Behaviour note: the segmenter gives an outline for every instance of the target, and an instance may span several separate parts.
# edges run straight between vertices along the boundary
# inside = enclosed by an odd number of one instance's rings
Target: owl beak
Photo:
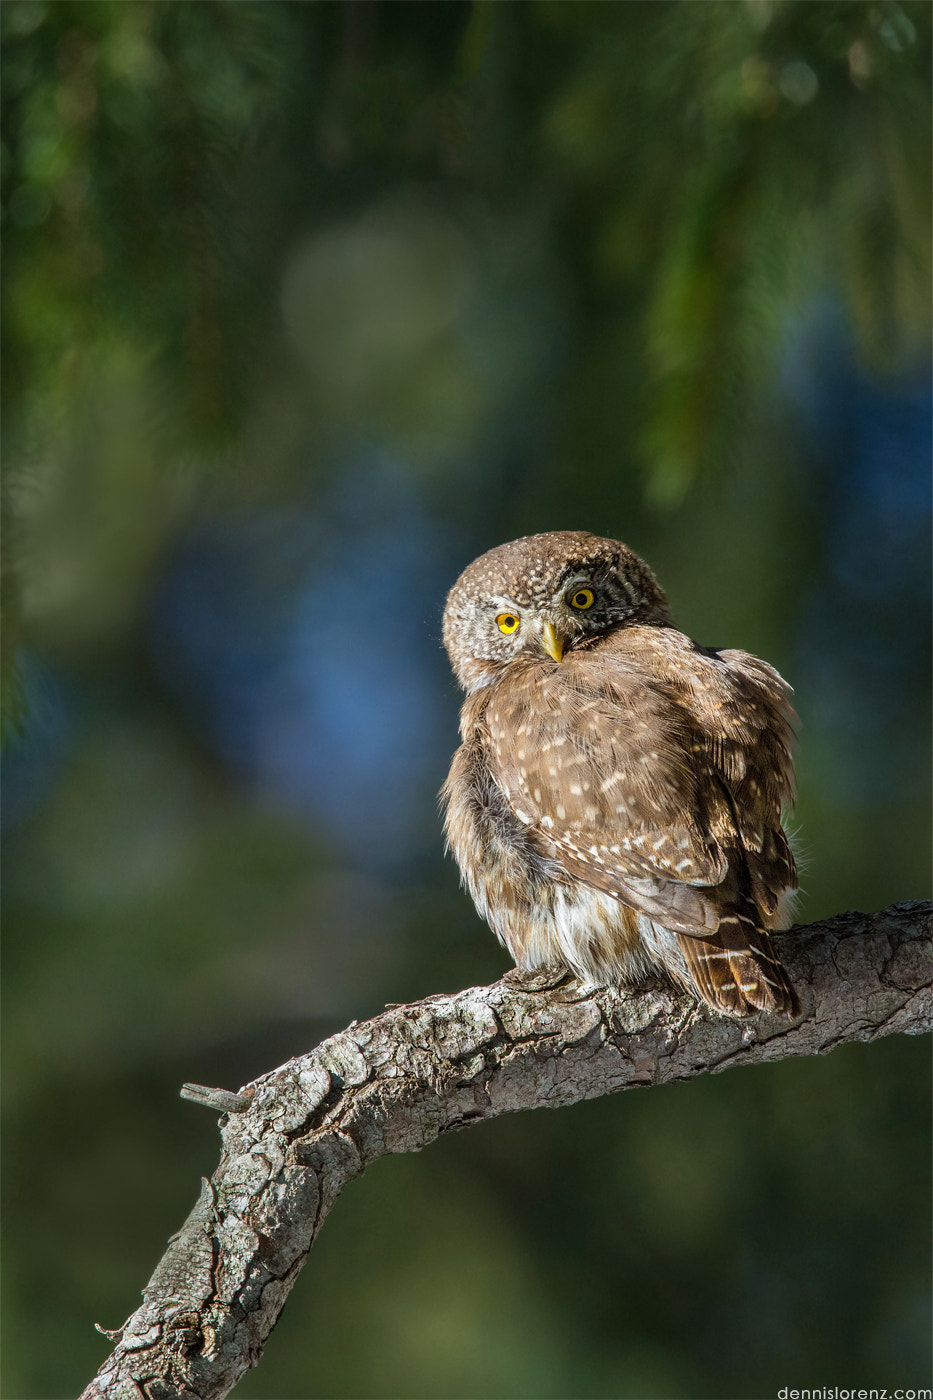
[[[563,651],[563,645],[555,630],[553,624],[546,619],[542,624],[541,641],[544,651],[557,662],[562,661]]]

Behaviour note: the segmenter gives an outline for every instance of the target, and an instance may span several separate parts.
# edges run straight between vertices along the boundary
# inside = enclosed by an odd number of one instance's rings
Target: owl
[[[761,1010],[797,1016],[799,1000],[770,942],[769,931],[788,927],[798,877],[782,823],[782,807],[794,800],[791,689],[770,665],[742,651],[702,647],[674,628],[665,595],[647,565],[623,543],[579,531],[557,531],[522,538],[493,549],[468,566],[448,595],[442,631],[453,669],[466,694],[461,713],[461,738],[442,792],[446,837],[474,902],[521,969],[557,964],[590,983],[622,986],[659,973],[721,1012],[742,1018]]]

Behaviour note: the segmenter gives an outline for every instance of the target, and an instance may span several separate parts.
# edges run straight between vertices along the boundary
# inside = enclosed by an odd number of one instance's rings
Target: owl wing
[[[797,885],[793,861],[780,824],[781,803],[793,797],[789,689],[772,668],[743,652],[708,652],[670,628],[625,628],[592,647],[568,653],[561,665],[529,661],[526,667],[514,666],[498,685],[486,713],[494,775],[517,817],[530,828],[536,846],[575,878],[605,892],[677,933],[711,938],[728,918],[759,925],[776,910],[782,892]]]

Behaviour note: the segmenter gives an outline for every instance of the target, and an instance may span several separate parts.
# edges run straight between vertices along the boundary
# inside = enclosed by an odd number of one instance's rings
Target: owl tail
[[[678,941],[696,991],[710,1006],[734,1016],[745,1017],[759,1011],[778,1012],[793,1020],[800,1012],[799,1000],[785,970],[775,954],[769,934],[761,927],[759,919],[749,917],[754,907],[749,901],[749,914],[731,913],[722,917],[717,931],[712,940],[679,933]]]

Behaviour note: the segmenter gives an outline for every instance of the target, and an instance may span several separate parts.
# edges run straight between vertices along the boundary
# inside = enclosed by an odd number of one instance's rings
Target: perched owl
[[[580,531],[558,531],[522,538],[489,551],[468,567],[448,594],[443,639],[466,697],[461,713],[461,741],[442,792],[446,835],[474,901],[521,969],[558,963],[589,982],[620,985],[659,971],[719,1010],[739,1017],[763,1010],[799,1015],[798,999],[766,931],[788,927],[797,877],[780,810],[794,795],[791,690],[773,668],[745,652],[701,647],[673,627],[664,593],[645,563],[623,544]]]

